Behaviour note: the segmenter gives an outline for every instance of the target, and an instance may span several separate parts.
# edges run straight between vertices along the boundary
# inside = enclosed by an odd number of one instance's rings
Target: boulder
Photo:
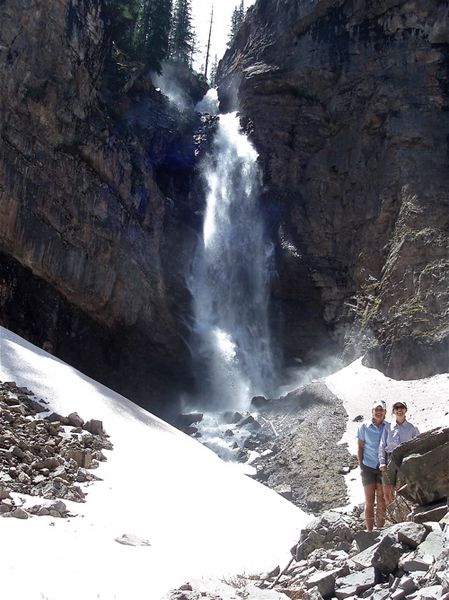
[[[175,422],[175,426],[182,429],[190,426],[194,423],[202,422],[203,417],[203,413],[195,412],[191,413],[186,413],[180,414],[176,417]]]
[[[404,485],[400,492],[419,505],[427,504],[446,499],[449,495],[449,427],[444,428],[437,428],[423,433],[411,440],[402,444],[393,451],[391,459],[400,467],[399,478]]]
[[[412,513],[411,517],[415,523],[423,523],[431,521],[440,521],[447,515],[449,511],[449,507],[446,500],[430,504],[423,505],[415,508]]]
[[[399,560],[404,550],[402,544],[398,543],[395,535],[388,534],[384,536],[373,554],[372,565],[374,567],[384,574],[388,574],[394,572],[397,568]]]
[[[83,427],[84,423],[84,421],[76,412],[72,412],[74,413],[69,414],[67,418],[69,422],[69,424],[76,428],[79,427]]]
[[[360,552],[368,548],[373,545],[378,541],[380,536],[380,532],[376,530],[370,531],[362,530],[357,532],[356,533],[354,539]]]
[[[257,430],[261,428],[261,426],[259,422],[251,415],[247,415],[247,416],[240,420],[236,425],[239,428],[244,427],[250,430]]]
[[[224,413],[223,412],[222,419],[223,417],[223,422],[227,424],[235,424],[242,420],[243,416],[240,412],[236,412],[228,411]]]
[[[424,526],[414,523],[405,523],[398,529],[397,533],[399,541],[400,541],[415,549],[423,542],[426,537],[428,532]]]
[[[93,419],[92,419],[88,421],[83,425],[83,429],[94,435],[100,435],[104,433],[103,425],[102,421]]]
[[[345,550],[349,550],[359,526],[359,523],[351,517],[338,512],[329,510],[324,512],[321,516],[314,520],[303,529],[295,552],[296,556],[296,560],[307,558],[312,551],[318,548]]]
[[[323,571],[319,570],[308,578],[305,583],[306,588],[310,589],[316,587],[323,598],[325,600],[332,597],[335,591],[335,584],[338,572],[339,571]]]
[[[430,532],[426,538],[418,547],[414,552],[403,555],[399,561],[399,567],[406,572],[423,571],[427,571],[433,564],[437,558],[441,555],[447,544],[447,539],[444,533],[438,530]]]
[[[335,597],[339,599],[339,600],[348,598],[352,596],[358,596],[375,585],[376,581],[375,569],[371,567],[361,571],[353,573],[345,577],[339,578],[336,581],[336,586]]]

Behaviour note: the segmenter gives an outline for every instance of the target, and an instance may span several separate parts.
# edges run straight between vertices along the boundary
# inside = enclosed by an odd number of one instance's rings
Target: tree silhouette
[[[192,26],[191,9],[190,0],[176,0],[173,15],[173,23],[171,31],[170,48],[170,56],[175,60],[190,65],[192,61],[195,44],[195,38]]]

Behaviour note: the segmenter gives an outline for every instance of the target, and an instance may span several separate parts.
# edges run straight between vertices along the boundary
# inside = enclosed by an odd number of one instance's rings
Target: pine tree
[[[235,7],[232,14],[231,19],[228,38],[227,47],[230,48],[241,25],[245,17],[245,13],[244,0],[241,0],[240,5]]]
[[[213,16],[214,8],[212,4],[212,6],[210,20],[208,39],[206,51],[206,55],[204,69],[203,71],[205,79],[207,80],[208,71],[209,59],[211,42],[211,38],[213,25]]]
[[[149,67],[159,72],[161,71],[161,63],[168,55],[172,4],[172,0],[141,0],[139,13],[135,29],[135,43],[139,57]]]
[[[195,38],[192,26],[191,9],[191,5],[190,0],[176,0],[173,15],[173,23],[171,31],[170,48],[170,56],[175,60],[190,65],[192,61],[195,43]]]
[[[109,33],[111,39],[114,45],[119,51],[123,52],[129,57],[134,58],[134,36],[135,26],[139,9],[139,4],[138,0],[109,0],[105,5],[105,11],[110,20]]]
[[[214,56],[210,71],[210,83],[211,87],[214,87],[216,83],[216,78],[218,67],[218,57],[216,53]]]

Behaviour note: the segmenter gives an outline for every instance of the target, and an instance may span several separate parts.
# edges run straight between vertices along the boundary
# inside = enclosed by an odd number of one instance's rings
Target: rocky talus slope
[[[370,600],[449,600],[449,519],[436,523],[417,524],[413,523],[399,523],[379,531],[367,532],[360,529],[360,521],[353,515],[329,510],[303,530],[299,544],[292,549],[293,557],[283,569],[278,566],[269,573],[251,577],[240,576],[235,579],[235,598],[259,599],[265,597],[260,590],[272,590],[280,594],[270,598],[289,598],[293,600],[336,600],[364,598]],[[169,597],[170,600],[198,600],[202,598],[213,600],[224,600],[222,595],[212,595],[186,583],[182,589],[174,590]]]
[[[193,437],[226,459],[244,464],[251,468],[253,478],[275,491],[308,513],[319,514],[328,509],[346,504],[348,500],[344,476],[357,466],[356,458],[350,455],[346,444],[339,443],[344,432],[346,415],[342,402],[331,393],[323,382],[312,382],[278,399],[267,399],[261,396],[253,398],[250,412],[228,411],[214,415],[216,426],[213,437],[210,433],[210,425],[203,426],[203,413],[190,413],[179,415],[173,424],[185,433]],[[220,445],[214,444],[217,436],[220,440]]]
[[[0,516],[24,519],[32,514],[42,516],[65,517],[70,515],[63,500],[78,502],[86,502],[86,487],[99,479],[93,472],[100,462],[108,459],[102,450],[112,450],[113,446],[103,428],[103,422],[93,419],[86,422],[75,412],[66,417],[49,412],[42,400],[37,400],[29,389],[17,387],[14,382],[0,382]],[[35,505],[23,506],[24,502],[20,503],[21,496],[11,496],[12,492],[38,498],[42,501]]]
[[[276,246],[279,278],[272,292],[287,325],[284,330],[286,355],[308,360],[324,349],[331,351],[345,346],[347,355],[370,348],[367,360],[390,376],[406,379],[449,371],[449,163],[448,144],[449,122],[449,11],[447,3],[436,0],[421,1],[321,0],[314,1],[257,0],[219,67],[219,91],[223,107],[237,107],[259,153],[266,185],[264,207]]]

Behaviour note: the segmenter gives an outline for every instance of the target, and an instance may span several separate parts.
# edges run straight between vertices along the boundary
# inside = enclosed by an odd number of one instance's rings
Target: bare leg
[[[383,488],[383,493],[385,501],[385,502],[387,509],[389,505],[393,502],[394,498],[394,486],[392,485],[385,485],[384,483]]]
[[[376,489],[376,512],[375,521],[376,527],[383,527],[385,523],[386,502],[384,495],[384,486],[381,484],[377,484]]]
[[[372,531],[374,526],[374,505],[376,489],[376,483],[364,486],[365,502],[365,518],[366,528],[368,531]]]

